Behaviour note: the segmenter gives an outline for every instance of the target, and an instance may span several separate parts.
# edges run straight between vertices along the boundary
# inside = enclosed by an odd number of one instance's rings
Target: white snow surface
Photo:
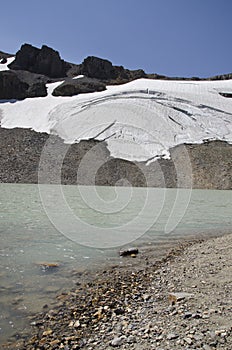
[[[222,140],[232,143],[232,99],[221,96],[219,92],[232,92],[232,80],[216,81],[174,81],[139,79],[126,84],[117,86],[108,86],[106,91],[86,94],[70,97],[53,97],[51,94],[54,88],[63,82],[47,84],[48,92],[48,97],[26,99],[22,101],[0,101],[0,116],[1,126],[5,128],[30,128],[36,131],[59,135],[67,143],[76,143],[83,139],[94,138],[98,140],[105,140],[112,156],[133,161],[152,161],[158,156],[168,157],[170,147],[185,143],[201,143],[205,140],[211,140],[215,139]]]
[[[9,57],[8,59],[7,57],[7,62],[5,64],[1,64],[0,62],[0,71],[5,71],[10,69],[6,66],[15,60],[15,57]]]

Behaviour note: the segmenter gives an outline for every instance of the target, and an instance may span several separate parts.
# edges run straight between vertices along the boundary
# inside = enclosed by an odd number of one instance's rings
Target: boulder
[[[72,96],[83,93],[88,93],[105,90],[106,88],[105,84],[102,83],[95,79],[92,79],[84,77],[83,78],[73,79],[68,80],[63,83],[54,89],[53,93],[51,94],[54,96]]]
[[[43,97],[47,96],[47,90],[45,84],[41,82],[37,82],[30,86],[29,87],[27,91],[27,97],[33,98],[34,97]]]
[[[26,98],[27,96],[27,91],[29,87],[29,85],[18,78],[15,72],[9,71],[4,71],[0,72],[0,100],[7,100],[16,99],[20,100]]]
[[[53,82],[53,79],[51,79],[46,76],[40,74],[32,73],[28,71],[18,70],[17,70],[13,72],[15,72],[15,73],[21,81],[25,82],[29,85],[32,85],[36,83],[43,83],[45,84]]]
[[[16,54],[16,58],[12,63],[7,66],[13,70],[25,70],[31,72],[45,75],[52,78],[58,78],[65,77],[67,72],[70,67],[68,63],[61,59],[59,53],[51,48],[45,45],[40,49],[28,44],[24,44]]]
[[[46,85],[42,82],[38,82],[30,84],[27,82],[22,80],[17,74],[17,72],[11,71],[3,71],[1,72],[0,73],[0,100],[11,100],[13,99],[20,100],[24,99],[28,97],[43,97],[47,95]]]
[[[110,61],[93,56],[88,56],[90,57],[85,58],[83,62],[80,67],[80,74],[86,75],[88,77],[95,78],[101,80],[109,80],[116,79],[117,77],[117,73],[115,68]]]
[[[127,248],[129,249],[121,250],[119,253],[119,255],[124,257],[125,256],[134,256],[138,254],[139,252],[138,248]]]

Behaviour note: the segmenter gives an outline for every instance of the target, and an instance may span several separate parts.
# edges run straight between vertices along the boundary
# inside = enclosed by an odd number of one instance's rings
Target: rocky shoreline
[[[60,349],[69,350],[78,349],[91,350],[96,349],[100,350],[116,348],[125,349],[154,349],[158,350],[177,349],[200,349],[209,350],[217,349],[230,350],[232,346],[232,304],[231,300],[232,280],[232,259],[231,255],[232,235],[227,235],[191,243],[184,243],[177,248],[170,251],[165,258],[158,261],[149,253],[141,265],[139,255],[137,264],[130,264],[132,258],[128,256],[124,268],[111,268],[97,274],[89,281],[79,285],[70,292],[59,295],[52,309],[42,312],[31,320],[31,329],[15,343],[2,345],[3,349],[17,349],[22,350],[43,349],[51,350]]]

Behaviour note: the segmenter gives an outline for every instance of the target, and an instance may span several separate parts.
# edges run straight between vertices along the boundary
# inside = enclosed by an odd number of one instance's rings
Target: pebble
[[[122,337],[116,337],[112,340],[110,344],[112,347],[116,347],[120,346],[124,343],[126,338],[125,336],[120,336]]]
[[[174,333],[170,333],[167,335],[167,339],[170,340],[176,339],[180,336],[179,335]]]
[[[136,343],[136,337],[132,335],[131,335],[127,338],[127,342],[131,344],[134,343]]]
[[[191,338],[187,337],[185,337],[184,340],[188,345],[192,345],[193,342]]]
[[[174,293],[169,293],[169,300],[176,302],[176,301],[180,301],[186,299],[193,298],[194,294],[190,293],[182,292],[172,292]]]
[[[80,321],[78,319],[74,324],[75,329],[76,328],[80,327]]]
[[[205,350],[212,350],[212,349],[209,345],[205,344],[204,343],[203,348]]]

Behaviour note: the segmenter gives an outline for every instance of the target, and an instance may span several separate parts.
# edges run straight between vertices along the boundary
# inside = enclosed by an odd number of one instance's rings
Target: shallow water
[[[193,234],[197,237],[203,232],[209,233],[228,230],[232,227],[232,191],[200,190],[185,190],[144,188],[68,186],[46,185],[34,185],[0,184],[0,235],[1,239],[0,252],[0,342],[4,341],[10,336],[21,330],[26,324],[27,315],[38,311],[58,293],[65,289],[72,288],[85,270],[90,270],[112,262],[119,263],[118,251],[120,247],[143,244],[152,243],[155,255],[157,246],[157,254],[163,242],[171,242],[177,238],[185,238]],[[39,264],[43,262],[60,264],[57,268],[45,269]]]

